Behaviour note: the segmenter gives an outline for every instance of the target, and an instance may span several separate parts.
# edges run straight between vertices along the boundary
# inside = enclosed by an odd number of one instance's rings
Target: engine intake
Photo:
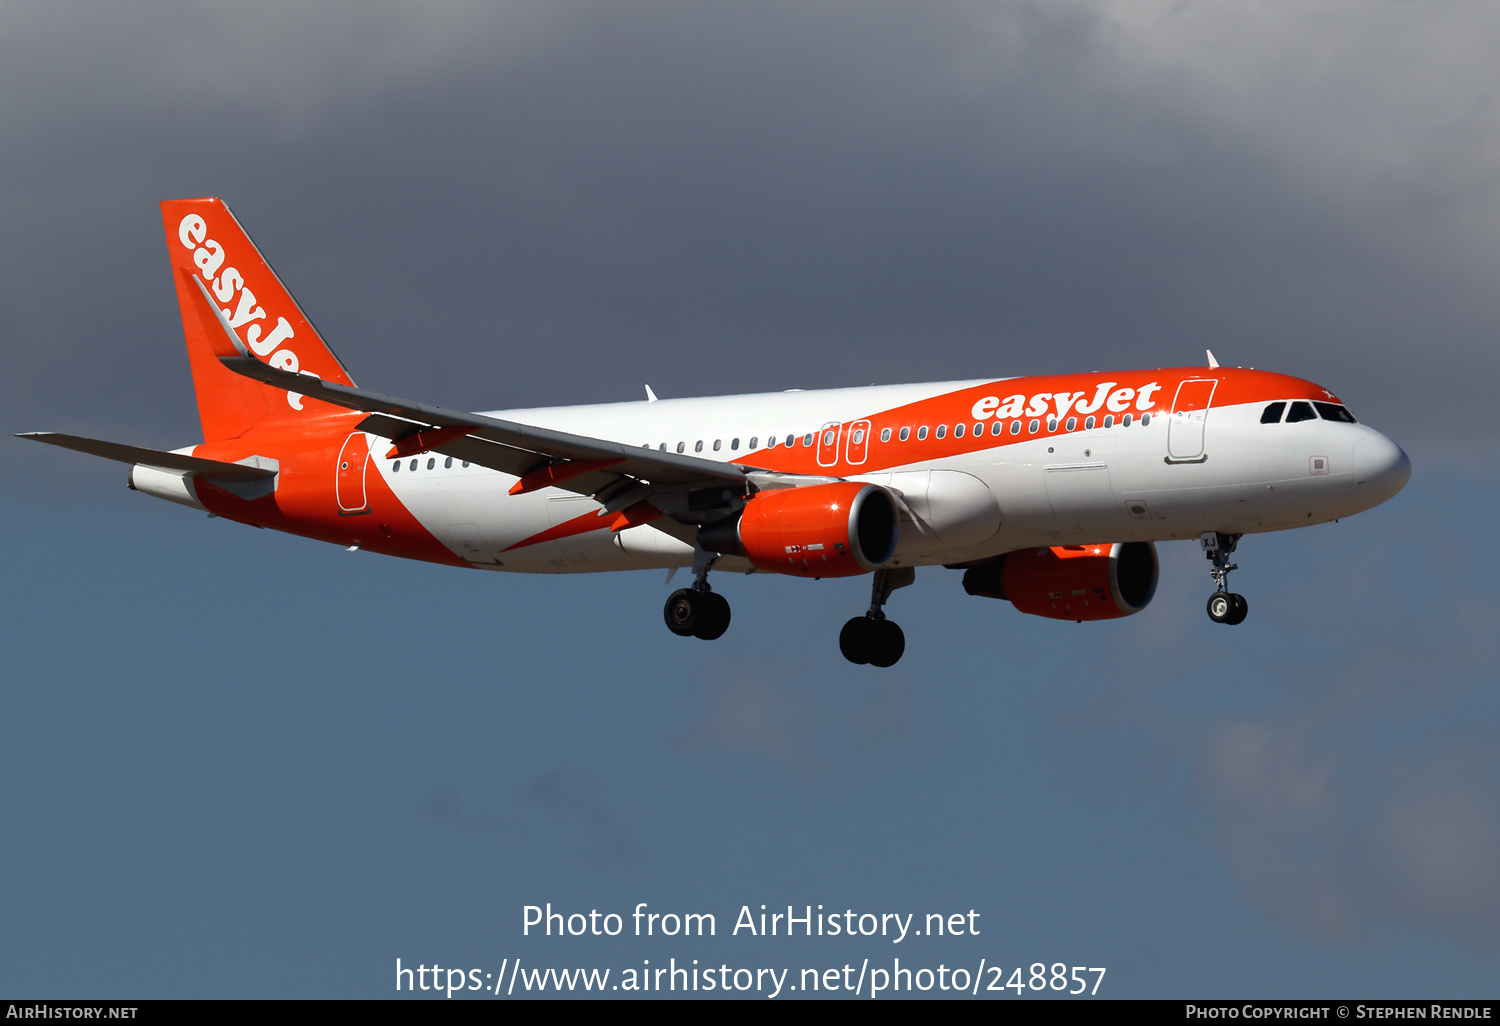
[[[969,595],[1007,599],[1021,612],[1052,618],[1078,621],[1108,619],[1131,615],[1144,609],[1155,595],[1160,565],[1152,542],[1123,543],[1063,546],[1015,551],[969,569],[962,580]]]
[[[737,515],[701,528],[698,541],[705,550],[744,556],[758,569],[797,576],[821,578],[858,575],[875,569],[892,559],[897,541],[900,523],[894,498],[880,486],[855,482],[834,483],[758,492]]]

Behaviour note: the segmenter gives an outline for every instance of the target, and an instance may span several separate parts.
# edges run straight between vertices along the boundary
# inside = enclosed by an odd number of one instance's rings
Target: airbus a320
[[[1259,370],[1209,366],[908,384],[697,398],[640,401],[475,414],[358,388],[222,201],[204,197],[161,204],[204,441],[168,452],[56,433],[26,433],[24,437],[128,463],[130,487],[232,521],[380,553],[467,568],[534,573],[691,568],[693,581],[666,598],[664,620],[674,634],[713,641],[730,627],[730,606],[709,583],[709,573],[777,573],[806,579],[872,575],[870,607],[842,627],[839,648],[852,663],[890,667],[906,649],[903,632],[883,611],[893,591],[912,583],[918,566],[958,567],[968,594],[1007,601],[1023,613],[1081,622],[1139,613],[1153,599],[1158,579],[1157,541],[1196,540],[1210,561],[1209,618],[1227,626],[1244,621],[1249,604],[1228,586],[1232,555],[1242,536],[1333,521],[1381,504],[1406,485],[1411,464],[1400,446],[1358,420],[1332,391],[1303,379]]]

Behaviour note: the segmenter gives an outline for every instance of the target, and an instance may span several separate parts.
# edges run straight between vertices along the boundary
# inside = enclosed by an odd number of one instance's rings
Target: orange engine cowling
[[[970,595],[1007,599],[1021,612],[1053,618],[1078,621],[1115,618],[1133,614],[1145,608],[1154,596],[1160,570],[1154,545],[1148,542],[1061,546],[1012,552],[967,570],[962,583]]]
[[[757,569],[798,576],[821,578],[859,575],[877,568],[892,558],[900,529],[896,504],[889,492],[878,486],[851,481],[758,492],[737,515],[701,528],[698,541],[706,550],[745,556]]]

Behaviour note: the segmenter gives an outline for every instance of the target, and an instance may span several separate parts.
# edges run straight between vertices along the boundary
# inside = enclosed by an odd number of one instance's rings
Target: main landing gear
[[[1235,625],[1244,621],[1248,612],[1248,604],[1243,596],[1228,591],[1228,574],[1239,567],[1228,561],[1241,536],[1237,534],[1226,534],[1215,532],[1205,532],[1199,539],[1206,556],[1212,563],[1210,574],[1216,585],[1216,592],[1209,597],[1207,604],[1208,615],[1214,622]]]
[[[706,640],[715,640],[726,632],[731,620],[731,610],[727,600],[712,591],[707,581],[707,573],[718,556],[700,549],[695,554],[693,568],[696,580],[690,587],[677,590],[669,596],[664,607],[664,619],[669,630],[680,636],[691,636]]]
[[[852,663],[888,667],[894,665],[904,653],[905,643],[904,634],[897,624],[885,618],[882,607],[895,589],[910,585],[914,580],[914,568],[907,568],[875,571],[872,587],[872,603],[866,614],[850,619],[841,630],[839,641],[841,652]]]

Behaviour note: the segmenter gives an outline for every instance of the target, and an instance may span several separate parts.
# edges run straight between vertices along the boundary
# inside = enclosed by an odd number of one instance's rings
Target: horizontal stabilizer
[[[256,482],[275,477],[276,471],[247,465],[200,458],[187,455],[50,432],[26,432],[16,436],[81,452],[128,464],[138,464],[189,473],[195,476],[225,482]]]

